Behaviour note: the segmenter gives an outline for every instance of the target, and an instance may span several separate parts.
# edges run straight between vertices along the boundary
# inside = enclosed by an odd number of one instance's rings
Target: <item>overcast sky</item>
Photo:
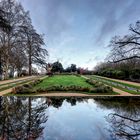
[[[134,23],[140,19],[140,0],[19,0],[23,5],[26,11],[29,9],[33,24],[39,33],[45,34],[45,42],[47,46],[47,50],[49,51],[49,56],[48,61],[53,62],[57,60],[61,61],[64,66],[65,67],[72,63],[74,63],[78,66],[91,69],[99,62],[104,60],[104,59],[109,52],[109,48],[107,46],[111,38],[115,35],[122,35],[127,34],[129,24]]]

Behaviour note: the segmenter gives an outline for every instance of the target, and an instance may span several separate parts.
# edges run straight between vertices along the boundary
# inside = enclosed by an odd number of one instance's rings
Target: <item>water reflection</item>
[[[34,105],[34,102],[38,102],[37,99],[29,97],[30,98],[11,97],[1,97],[0,104],[0,139],[3,140],[13,140],[11,139],[18,140],[24,140],[28,139],[33,140],[38,138],[41,134],[44,128],[44,127],[41,126],[41,124],[46,122],[47,121],[47,117],[44,112],[47,107],[47,104],[42,102],[42,103]]]
[[[113,139],[124,140],[139,140],[140,138],[140,100],[135,98],[126,98],[125,100],[123,99],[119,99],[119,103],[116,99],[116,101],[112,101],[110,105],[110,101],[112,100],[106,100],[102,99],[102,101],[100,98],[99,102],[97,101],[101,107],[109,109],[113,109],[114,111],[113,113],[109,113],[106,117],[106,121],[110,124],[110,128],[107,130],[110,132]]]
[[[140,98],[136,97],[123,97],[106,97],[84,98],[80,97],[76,98],[72,97],[67,98],[55,97],[48,98],[46,97],[34,98],[36,97],[0,97],[0,140],[62,140],[109,140],[140,140]]]

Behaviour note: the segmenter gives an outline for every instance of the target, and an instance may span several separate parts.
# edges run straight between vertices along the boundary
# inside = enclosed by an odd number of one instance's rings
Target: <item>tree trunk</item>
[[[31,45],[29,45],[29,76],[33,75],[32,74],[32,66],[31,53]]]
[[[2,80],[2,66],[1,55],[0,56],[0,80]],[[1,53],[1,52],[0,51],[0,53]]]
[[[4,78],[5,80],[8,79],[9,75],[8,74],[9,62],[7,58],[6,63],[4,70]]]
[[[30,138],[31,128],[31,112],[32,108],[31,97],[28,97],[28,127],[27,132],[28,130],[27,134],[27,138]]]

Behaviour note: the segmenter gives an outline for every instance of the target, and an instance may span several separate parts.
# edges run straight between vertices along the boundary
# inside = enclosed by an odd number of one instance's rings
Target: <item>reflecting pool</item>
[[[0,140],[140,140],[140,97],[96,97],[92,98],[72,97],[63,98],[61,97],[53,97],[49,98],[45,97],[0,97]]]

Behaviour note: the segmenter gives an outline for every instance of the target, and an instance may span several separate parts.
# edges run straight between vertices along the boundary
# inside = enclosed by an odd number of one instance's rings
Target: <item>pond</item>
[[[0,140],[140,140],[140,98],[136,97],[93,97],[95,98],[69,97],[65,98],[59,97],[53,97],[49,98],[45,97],[0,97]]]

